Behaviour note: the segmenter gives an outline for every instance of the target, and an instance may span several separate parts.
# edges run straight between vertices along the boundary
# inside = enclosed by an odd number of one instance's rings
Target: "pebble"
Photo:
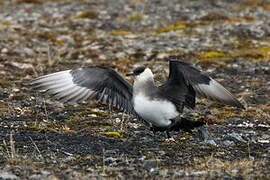
[[[236,144],[234,142],[229,140],[226,140],[222,143],[226,146],[234,146]]]
[[[144,160],[143,166],[145,169],[151,172],[155,171],[158,167],[158,164],[156,160],[146,160],[145,162]]]
[[[241,135],[242,134],[239,134],[234,132],[225,136],[225,139],[231,140],[235,142],[239,142],[246,143],[246,140],[243,139]]]
[[[3,48],[1,51],[1,53],[5,54],[9,51],[8,50],[7,48]]]
[[[7,180],[15,180],[19,179],[19,177],[13,174],[14,173],[0,171],[0,179]]]

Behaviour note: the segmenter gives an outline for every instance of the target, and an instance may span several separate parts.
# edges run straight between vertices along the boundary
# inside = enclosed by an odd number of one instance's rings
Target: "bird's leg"
[[[158,131],[156,127],[152,125],[150,125],[150,131],[152,131],[155,136],[157,131]]]
[[[168,132],[174,130],[174,127],[177,125],[178,121],[174,119],[170,119],[171,123],[167,128],[167,130]]]
[[[166,130],[166,135],[168,139],[172,137],[171,136],[169,130]]]
[[[174,129],[173,128],[177,123],[178,122],[173,119],[171,119],[171,124],[170,124],[168,128],[167,126],[166,133],[167,139],[164,141],[171,142],[175,142],[175,139],[170,135],[170,131]]]

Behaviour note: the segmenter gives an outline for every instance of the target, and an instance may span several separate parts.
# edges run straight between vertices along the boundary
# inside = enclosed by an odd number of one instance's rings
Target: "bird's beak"
[[[125,75],[127,76],[133,76],[135,74],[132,72],[130,72]]]

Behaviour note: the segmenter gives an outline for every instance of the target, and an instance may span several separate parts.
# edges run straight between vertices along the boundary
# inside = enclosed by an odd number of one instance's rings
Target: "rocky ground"
[[[145,0],[101,0],[97,1],[85,0],[1,0],[0,5],[0,174],[0,179],[50,179],[131,178],[236,178],[241,179],[270,178],[270,64],[270,2],[261,0],[238,0],[234,1],[162,0],[149,1]],[[166,79],[168,68],[167,60],[168,56],[174,56],[184,61],[192,63],[201,68],[228,88],[247,108],[243,111],[201,99],[197,103],[197,109],[192,113],[194,119],[202,119],[208,123],[209,131],[216,140],[217,146],[206,144],[199,139],[196,130],[192,134],[181,132],[174,134],[175,142],[165,142],[165,136],[161,133],[154,136],[144,124],[116,111],[109,112],[107,106],[91,103],[78,106],[66,106],[48,97],[34,91],[26,84],[33,78],[48,73],[82,66],[97,65],[111,66],[124,74],[136,65],[143,64],[150,66],[156,75],[156,79],[159,83]]]

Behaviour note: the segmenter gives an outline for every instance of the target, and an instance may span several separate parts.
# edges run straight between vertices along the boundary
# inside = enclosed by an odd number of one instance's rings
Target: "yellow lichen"
[[[259,47],[251,48],[253,47],[244,48],[244,47],[233,52],[232,55],[234,58],[245,57],[243,58],[248,58],[254,61],[269,61],[270,59],[270,47],[266,47],[268,46],[264,47]]]
[[[216,115],[218,120],[220,121],[224,121],[230,118],[232,118],[236,116],[237,115],[235,111],[233,109],[229,108],[224,108],[223,110],[219,110]]]
[[[176,23],[168,26],[166,27],[161,28],[156,31],[158,33],[165,33],[169,32],[174,31],[184,30],[188,28],[188,24],[186,22],[180,21]]]
[[[123,133],[121,132],[114,131],[110,131],[108,132],[103,132],[102,134],[108,137],[117,138],[123,138]]]
[[[0,31],[4,30],[9,29],[12,24],[10,21],[0,21]]]
[[[0,116],[5,116],[9,114],[10,116],[9,111],[10,111],[7,103],[1,102],[0,103]]]
[[[205,63],[215,63],[222,64],[227,61],[232,60],[232,58],[230,54],[231,53],[227,53],[220,51],[203,51],[198,54],[198,60],[199,58],[200,62]]]
[[[116,36],[126,36],[132,34],[131,32],[123,30],[115,30],[111,32],[111,35]]]
[[[227,56],[224,52],[218,51],[207,51],[205,52],[201,52],[199,55],[200,59],[210,59],[223,58]]]
[[[131,15],[130,15],[128,19],[129,19],[129,21],[135,22],[139,22],[143,20],[144,16],[143,14],[139,13],[135,13]]]

